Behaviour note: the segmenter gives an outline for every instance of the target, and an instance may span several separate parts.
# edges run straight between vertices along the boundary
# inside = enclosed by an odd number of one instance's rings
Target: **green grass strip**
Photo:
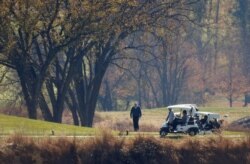
[[[70,135],[77,136],[81,135],[83,136],[94,135],[100,131],[97,129],[84,127],[80,127],[71,125],[62,124],[49,122],[38,120],[29,119],[20,117],[10,116],[0,114],[0,135],[7,135],[19,133],[25,135],[31,135],[36,136],[45,135],[63,135],[67,136]]]

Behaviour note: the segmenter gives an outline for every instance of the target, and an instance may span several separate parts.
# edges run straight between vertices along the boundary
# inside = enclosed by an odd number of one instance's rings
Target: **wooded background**
[[[92,126],[95,110],[129,110],[134,101],[138,101],[143,108],[156,108],[178,103],[193,103],[204,105],[213,97],[225,98],[232,107],[234,101],[248,94],[249,90],[250,74],[250,5],[248,0],[105,0],[101,1],[97,0],[0,0],[0,99],[1,108],[14,109],[21,107],[27,109],[28,117],[36,120],[40,112],[45,121],[62,122],[63,113],[65,109],[70,110],[75,125]]]

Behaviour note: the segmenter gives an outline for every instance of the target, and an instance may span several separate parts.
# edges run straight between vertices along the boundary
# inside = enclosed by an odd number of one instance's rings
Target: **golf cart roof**
[[[195,113],[198,113],[196,114],[204,115],[217,114],[219,113],[215,113],[209,112],[200,111]]]
[[[185,109],[189,109],[196,108],[197,110],[197,105],[195,104],[178,104],[176,105],[171,105],[167,107],[168,109],[170,108],[174,109],[177,108],[180,109],[178,108]]]
[[[220,119],[220,114],[216,113],[208,112],[196,112],[195,115],[198,116],[203,116],[207,115],[209,119]]]

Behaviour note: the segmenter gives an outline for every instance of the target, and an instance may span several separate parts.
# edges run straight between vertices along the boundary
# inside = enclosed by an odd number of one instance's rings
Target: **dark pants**
[[[176,130],[177,125],[182,123],[182,120],[178,118],[175,118],[173,122],[173,129]]]
[[[133,121],[134,131],[138,131],[139,129],[139,117],[133,117]]]

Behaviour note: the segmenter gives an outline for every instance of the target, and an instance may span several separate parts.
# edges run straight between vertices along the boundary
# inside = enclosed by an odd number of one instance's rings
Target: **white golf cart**
[[[203,134],[216,132],[220,132],[221,129],[220,129],[223,122],[223,120],[221,120],[220,115],[217,113],[207,112],[203,112],[199,111],[195,113],[195,116],[194,116],[197,121],[198,125],[199,125],[200,133]]]
[[[193,136],[199,133],[199,126],[194,118],[196,112],[198,112],[197,106],[194,104],[177,104],[179,105],[174,105],[166,107],[169,109],[170,107],[174,113],[175,117],[175,119],[180,119],[183,111],[186,110],[188,117],[188,118],[186,122],[187,123],[177,124],[175,129],[174,130],[173,126],[168,123],[168,120],[165,121],[162,126],[160,130],[160,136],[164,137],[165,136],[169,133],[185,133],[190,135]]]
[[[181,133],[188,134],[191,136],[193,136],[197,134],[205,134],[214,132],[218,132],[221,126],[222,122],[220,119],[220,115],[216,113],[206,112],[200,112],[195,104],[180,104],[176,105],[172,105],[167,107],[168,109],[171,108],[174,113],[175,117],[175,119],[180,119],[182,113],[185,109],[187,112],[188,118],[186,123],[178,124],[175,129],[171,124],[169,124],[167,120],[165,121],[160,129],[160,136],[163,137],[167,135],[169,133]]]

